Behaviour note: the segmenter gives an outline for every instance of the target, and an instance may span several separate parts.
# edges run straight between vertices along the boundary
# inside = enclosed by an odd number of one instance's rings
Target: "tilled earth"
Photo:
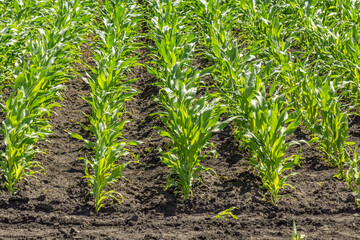
[[[204,166],[213,168],[218,174],[203,174],[204,182],[195,184],[193,198],[185,202],[176,197],[173,189],[163,190],[169,172],[160,159],[157,147],[167,147],[168,141],[157,134],[153,127],[161,125],[159,120],[148,115],[157,111],[157,104],[151,99],[158,93],[158,89],[151,84],[155,81],[143,66],[139,66],[133,69],[131,76],[139,79],[133,86],[140,91],[134,101],[128,103],[127,109],[131,114],[126,115],[134,120],[126,126],[125,139],[139,140],[145,143],[131,149],[136,154],[140,154],[140,163],[129,165],[124,172],[125,177],[114,187],[123,194],[124,200],[121,205],[109,200],[99,214],[94,213],[93,203],[87,193],[89,189],[83,176],[84,164],[79,158],[84,156],[88,151],[82,142],[70,137],[68,132],[74,132],[86,136],[90,136],[77,123],[87,124],[88,120],[83,114],[92,112],[81,96],[87,95],[91,89],[79,78],[69,79],[64,96],[63,108],[56,109],[56,113],[51,118],[54,134],[48,141],[40,144],[41,149],[47,149],[47,155],[38,155],[37,158],[45,169],[34,178],[19,183],[20,192],[14,196],[9,196],[3,188],[0,192],[0,239],[291,239],[292,221],[295,220],[299,232],[305,233],[309,239],[360,239],[360,212],[355,203],[355,195],[347,189],[343,182],[333,177],[337,170],[326,166],[317,149],[306,145],[290,149],[288,154],[301,152],[303,157],[301,167],[296,169],[299,174],[288,179],[296,188],[296,193],[289,190],[290,197],[285,197],[279,201],[278,206],[274,206],[263,199],[264,192],[260,187],[260,180],[248,164],[249,152],[239,151],[231,134],[231,126],[214,135],[212,139],[219,153],[219,158],[210,157],[203,162]],[[360,117],[351,118],[349,130],[350,140],[360,144]],[[233,212],[238,218],[217,219],[213,216],[231,207],[238,207]],[[291,138],[298,139],[307,139],[308,135],[300,127]],[[89,49],[84,49],[84,60],[91,64]],[[148,58],[145,50],[141,56],[143,62]],[[9,90],[4,90],[4,97],[9,96]],[[132,160],[128,157],[121,161]]]

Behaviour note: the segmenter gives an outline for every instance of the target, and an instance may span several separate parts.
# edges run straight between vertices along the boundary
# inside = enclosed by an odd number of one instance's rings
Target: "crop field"
[[[0,0],[0,239],[270,239],[337,239],[360,239],[360,116],[360,0],[232,0],[14,0]]]

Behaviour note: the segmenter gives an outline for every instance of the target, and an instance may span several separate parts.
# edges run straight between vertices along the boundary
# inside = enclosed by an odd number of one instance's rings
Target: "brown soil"
[[[219,159],[209,158],[202,165],[216,169],[217,175],[211,174],[204,175],[204,182],[196,184],[193,197],[185,203],[175,196],[173,190],[165,191],[163,187],[169,172],[158,156],[157,147],[166,145],[167,140],[160,137],[152,127],[162,124],[159,120],[148,115],[157,111],[157,106],[151,99],[159,92],[152,84],[154,80],[143,67],[135,67],[132,74],[139,79],[133,86],[142,92],[133,101],[128,103],[127,108],[134,120],[126,126],[125,137],[130,140],[141,140],[144,144],[132,149],[135,154],[141,154],[140,163],[129,165],[123,173],[127,177],[114,187],[123,194],[124,200],[121,205],[109,201],[99,214],[94,213],[93,203],[87,193],[89,189],[83,177],[84,163],[77,158],[83,157],[86,150],[82,142],[70,137],[66,131],[79,133],[84,136],[89,135],[77,124],[89,122],[82,113],[90,113],[90,109],[80,97],[89,93],[89,87],[79,78],[69,80],[64,95],[63,108],[57,109],[51,120],[54,134],[47,142],[41,143],[40,148],[47,149],[47,155],[36,156],[46,171],[27,181],[21,181],[19,194],[12,196],[8,195],[5,190],[0,190],[0,239],[291,239],[292,221],[295,220],[299,232],[305,233],[309,239],[360,239],[360,210],[356,207],[354,194],[348,190],[343,182],[334,178],[335,169],[325,166],[318,151],[314,147],[302,146],[302,167],[295,170],[300,174],[288,179],[297,188],[296,193],[289,191],[292,197],[283,197],[276,207],[263,200],[264,191],[260,187],[260,180],[247,164],[248,152],[239,152],[232,137],[230,127],[214,135],[212,139],[219,153]],[[349,129],[350,139],[360,144],[360,117],[354,117],[351,121]],[[231,207],[238,207],[233,212],[239,219],[213,219],[218,213]],[[293,137],[299,139],[308,137],[300,127]],[[292,148],[290,154],[300,151],[300,147]],[[145,62],[147,54],[146,50],[141,56]],[[5,115],[0,115],[1,121]]]

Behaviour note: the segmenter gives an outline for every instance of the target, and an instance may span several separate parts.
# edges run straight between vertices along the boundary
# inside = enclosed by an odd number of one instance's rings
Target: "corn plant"
[[[158,128],[161,136],[170,138],[172,145],[172,149],[167,152],[161,152],[162,160],[171,170],[175,175],[174,179],[169,178],[166,187],[174,186],[180,189],[185,201],[189,198],[192,193],[192,185],[195,180],[201,181],[199,174],[202,171],[208,171],[212,169],[203,167],[200,162],[209,155],[202,150],[212,146],[209,141],[213,133],[224,128],[232,119],[224,121],[219,121],[220,116],[226,112],[227,107],[223,106],[218,103],[219,99],[215,99],[210,102],[207,101],[206,97],[199,98],[195,98],[197,87],[186,88],[186,86],[183,82],[180,86],[179,92],[168,88],[164,88],[159,100],[164,111],[157,113],[165,126],[165,128]]]
[[[299,240],[307,238],[308,237],[304,234],[301,234],[297,232],[296,224],[294,220],[293,222],[293,228],[292,239],[295,240]]]
[[[359,163],[360,159],[357,152],[357,146],[354,151],[353,156],[352,158],[349,157],[347,162],[348,168],[346,172],[346,178],[345,178],[348,188],[354,191],[357,195],[357,196],[355,200],[356,204],[360,207],[360,178]]]
[[[92,189],[90,193],[94,196],[94,200],[95,208],[97,212],[102,208],[104,199],[113,198],[120,202],[119,196],[122,195],[113,189],[109,189],[122,175],[122,170],[131,162],[117,163],[120,158],[130,153],[125,147],[129,144],[132,145],[137,145],[136,141],[127,142],[122,138],[122,134],[124,126],[130,120],[126,120],[122,117],[125,111],[124,107],[124,103],[132,98],[136,91],[124,84],[119,86],[119,77],[116,73],[115,65],[105,65],[109,62],[105,58],[100,64],[97,70],[93,69],[94,74],[90,75],[87,80],[92,90],[92,95],[86,99],[92,109],[92,114],[88,116],[90,123],[90,127],[82,126],[93,134],[96,140],[94,141],[86,140],[78,134],[72,134],[72,136],[85,142],[86,146],[94,150],[96,156],[85,157],[85,176],[89,185]]]
[[[92,114],[87,116],[90,122],[90,126],[83,126],[84,129],[90,131],[94,137],[93,141],[88,140],[77,134],[71,133],[73,137],[84,141],[86,146],[92,149],[94,154],[89,157],[85,157],[85,177],[91,189],[90,193],[94,198],[95,211],[98,212],[104,205],[104,200],[112,198],[121,203],[122,199],[122,195],[112,187],[123,176],[122,171],[131,161],[120,163],[120,158],[131,153],[125,146],[140,144],[136,141],[126,141],[123,137],[123,127],[130,121],[124,117],[125,109],[125,102],[131,100],[137,92],[129,85],[136,80],[128,80],[125,73],[132,67],[137,65],[137,59],[134,53],[137,46],[134,42],[141,18],[140,13],[135,1],[130,0],[126,1],[112,0],[106,0],[104,9],[99,10],[103,18],[103,23],[97,23],[96,28],[92,30],[101,39],[94,51],[94,59],[98,68],[90,68],[93,74],[87,74],[87,78],[83,79],[91,86],[91,95],[84,98],[92,108]]]
[[[232,211],[237,210],[239,209],[236,207],[230,207],[230,208],[220,212],[215,216],[212,218],[221,219],[226,219],[230,218],[230,217],[234,219],[238,219],[238,217],[232,213]]]
[[[300,155],[294,155],[290,157],[284,158],[285,152],[291,145],[300,143],[296,141],[287,142],[285,138],[295,131],[300,123],[301,119],[301,115],[296,116],[296,112],[289,112],[292,108],[285,105],[285,95],[275,95],[267,101],[264,94],[257,94],[256,98],[251,101],[253,112],[249,118],[249,129],[245,136],[245,140],[250,147],[253,154],[251,161],[252,166],[257,170],[262,180],[263,186],[268,192],[272,203],[276,204],[279,198],[279,194],[280,190],[288,186],[294,189],[294,187],[286,182],[287,178],[295,173],[285,175],[287,170],[291,170],[295,165],[299,165]]]

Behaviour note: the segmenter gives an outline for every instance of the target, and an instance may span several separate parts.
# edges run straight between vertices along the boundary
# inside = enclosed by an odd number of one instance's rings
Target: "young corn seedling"
[[[224,102],[229,106],[229,114],[232,116],[241,116],[241,118],[236,119],[237,126],[238,128],[235,134],[237,139],[241,139],[243,134],[247,131],[248,127],[247,120],[252,113],[251,101],[255,98],[257,92],[264,89],[264,83],[260,77],[261,65],[247,65],[246,61],[252,58],[251,56],[241,55],[234,47],[225,53],[220,61],[216,70],[214,70],[214,74],[219,93]]]
[[[298,233],[297,230],[295,221],[293,221],[293,228],[292,239],[295,240],[299,240],[307,238],[308,237],[304,234]]]
[[[166,187],[174,186],[180,189],[185,200],[189,198],[192,193],[192,185],[195,180],[201,181],[200,172],[212,170],[202,166],[200,162],[207,157],[209,153],[203,153],[204,149],[213,146],[209,141],[213,133],[224,128],[232,119],[224,121],[219,121],[220,116],[226,112],[227,107],[223,106],[218,103],[219,99],[215,99],[210,102],[207,101],[207,97],[195,98],[197,87],[186,88],[186,84],[182,83],[178,92],[168,88],[164,88],[160,94],[160,101],[164,111],[157,113],[164,124],[165,128],[159,128],[159,135],[170,138],[173,148],[167,152],[161,152],[162,160],[172,171],[175,175],[175,178],[169,178]]]
[[[230,208],[223,211],[222,211],[212,218],[221,219],[225,219],[230,218],[230,217],[234,219],[238,219],[238,217],[231,212],[238,209],[237,207],[230,207]]]
[[[116,64],[116,57],[105,58],[98,62],[98,69],[92,69],[94,74],[89,75],[87,81],[91,87],[92,93],[90,97],[85,98],[92,109],[92,114],[88,116],[90,123],[89,127],[83,126],[84,129],[90,131],[95,137],[95,141],[86,140],[78,134],[70,134],[74,137],[84,141],[86,146],[94,150],[95,156],[85,157],[85,177],[92,190],[90,191],[94,198],[94,202],[96,213],[100,210],[103,205],[103,201],[111,197],[120,203],[119,195],[122,198],[120,193],[115,190],[109,188],[123,176],[121,171],[131,162],[119,163],[120,158],[130,153],[126,148],[126,145],[137,145],[139,142],[132,141],[126,142],[122,136],[124,125],[130,121],[123,118],[125,110],[124,105],[126,101],[130,101],[137,92],[127,84],[121,83],[123,76],[118,74],[118,70]],[[98,59],[105,56],[97,56]]]
[[[250,147],[253,155],[251,163],[258,172],[262,180],[263,186],[269,193],[271,202],[276,205],[279,198],[279,194],[280,190],[288,186],[294,189],[294,187],[286,182],[287,178],[295,173],[285,175],[288,170],[292,171],[292,167],[299,164],[300,155],[294,155],[290,157],[284,158],[285,152],[291,145],[300,143],[295,141],[286,142],[286,137],[295,131],[300,123],[301,115],[295,116],[294,112],[290,113],[291,107],[285,105],[285,95],[275,96],[266,101],[264,94],[258,94],[255,99],[251,100],[253,112],[249,118],[249,129],[245,136],[245,140]]]
[[[353,158],[348,157],[348,161],[347,162],[348,168],[346,172],[346,182],[347,186],[357,194],[355,201],[359,208],[360,206],[360,177],[359,164],[360,158],[358,155],[357,150],[357,146],[354,151]]]
[[[126,80],[126,71],[137,64],[136,57],[132,57],[135,47],[131,40],[138,28],[136,25],[139,20],[139,16],[134,1],[127,1],[109,0],[105,2],[105,9],[101,13],[103,17],[103,26],[100,25],[95,31],[99,36],[102,41],[99,48],[97,48],[94,54],[94,59],[97,64],[97,69],[91,68],[92,74],[88,74],[88,78],[84,79],[91,86],[91,96],[84,98],[92,108],[92,114],[88,116],[90,122],[90,126],[83,126],[84,129],[90,131],[93,135],[95,139],[94,141],[87,140],[78,134],[70,133],[73,137],[84,141],[86,146],[90,148],[94,151],[94,155],[85,158],[85,177],[91,189],[90,193],[94,198],[95,211],[98,212],[104,205],[104,201],[111,198],[121,203],[122,195],[112,187],[123,176],[122,171],[130,162],[119,163],[121,157],[130,154],[126,146],[139,144],[139,142],[133,141],[126,141],[123,137],[123,128],[129,121],[123,115],[125,112],[125,102],[131,100],[137,91],[129,86],[135,80]]]

